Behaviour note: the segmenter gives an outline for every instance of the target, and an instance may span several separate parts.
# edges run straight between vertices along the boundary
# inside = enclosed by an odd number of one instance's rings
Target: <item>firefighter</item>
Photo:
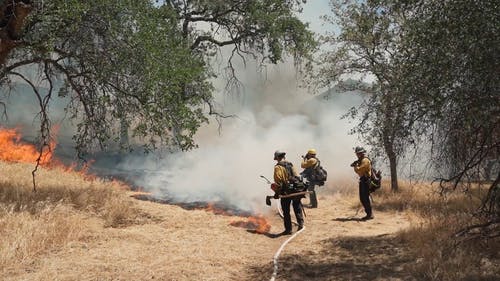
[[[316,157],[316,149],[309,149],[306,155],[302,157],[301,168],[305,169],[300,173],[307,179],[308,183],[308,191],[310,191],[310,202],[309,207],[314,208],[318,208],[318,203],[316,194],[315,190],[315,186],[320,185],[313,176],[314,170],[319,163]]]
[[[281,191],[287,190],[289,186],[293,179],[298,178],[297,173],[295,169],[291,163],[285,160],[285,152],[279,151],[274,152],[274,159],[277,162],[274,168],[274,182],[279,186]],[[298,230],[302,229],[304,223],[302,205],[301,200],[304,196],[299,196],[285,198],[281,198],[281,205],[283,213],[284,221],[284,226],[285,230],[280,234],[287,235],[291,234],[292,230],[292,225],[290,211],[290,204],[292,204],[298,226]]]
[[[369,159],[365,156],[366,150],[362,147],[355,147],[355,153],[358,159],[351,164],[351,166],[358,175],[359,177],[359,194],[360,200],[364,208],[366,215],[365,217],[361,218],[361,220],[370,220],[374,218],[372,211],[369,195],[370,193],[369,188],[370,184],[371,168],[371,163]]]

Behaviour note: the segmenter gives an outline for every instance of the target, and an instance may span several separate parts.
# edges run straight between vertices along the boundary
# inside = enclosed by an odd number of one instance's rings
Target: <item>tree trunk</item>
[[[397,165],[397,156],[394,150],[391,139],[387,136],[384,136],[383,141],[384,139],[384,148],[386,153],[389,160],[391,177],[391,191],[396,192],[397,192],[399,188],[398,186]]]
[[[32,10],[31,1],[25,0],[16,0],[12,1],[4,1],[0,2],[0,66],[4,65],[10,52],[18,45],[19,41],[26,18]]]
[[[2,31],[0,31],[0,66],[3,66],[5,63],[7,59],[8,55],[13,48],[14,50],[15,44],[12,40],[6,39]]]
[[[499,171],[495,180],[490,187],[487,195],[483,203],[482,209],[484,210],[487,215],[492,217],[496,219],[500,219],[500,186],[499,188],[500,182],[500,173]]]
[[[128,132],[129,126],[127,122],[126,122],[124,118],[121,118],[120,121],[120,149],[128,148],[129,144],[129,137]]]
[[[390,165],[391,181],[391,191],[396,192],[397,192],[399,188],[398,185],[397,165],[397,161],[395,153],[391,150],[387,152],[387,153],[389,160]]]

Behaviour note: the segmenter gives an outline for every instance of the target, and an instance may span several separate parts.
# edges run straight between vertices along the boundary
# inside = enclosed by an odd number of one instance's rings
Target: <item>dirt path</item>
[[[269,280],[273,271],[272,259],[275,252],[289,236],[273,238],[268,235],[257,234],[243,227],[232,226],[231,222],[244,219],[231,216],[218,215],[202,210],[187,210],[178,206],[161,204],[145,201],[137,201],[137,205],[145,217],[144,223],[120,228],[105,228],[101,220],[90,216],[81,222],[87,226],[82,240],[71,243],[59,251],[46,255],[35,264],[6,278],[9,280]],[[353,203],[338,195],[320,197],[320,209],[307,209],[306,229],[284,249],[281,255],[277,280],[373,280],[378,278],[385,280],[407,280],[412,278],[404,275],[403,265],[410,263],[399,243],[393,237],[393,233],[410,225],[403,214],[375,212],[375,220],[361,222],[349,218],[357,212],[352,207]],[[281,232],[283,228],[282,221],[275,211],[274,206],[268,219],[272,226],[271,233]]]
[[[375,207],[375,219],[365,222],[358,220],[365,214],[360,210],[356,216],[356,211],[353,207],[353,198],[346,198],[339,195],[321,198],[319,209],[307,209],[307,226],[306,231],[290,244],[281,260],[281,271],[278,275],[278,280],[412,280],[411,276],[407,276],[404,269],[411,261],[401,243],[395,239],[394,234],[400,230],[409,227],[410,223],[404,214],[377,212]]]

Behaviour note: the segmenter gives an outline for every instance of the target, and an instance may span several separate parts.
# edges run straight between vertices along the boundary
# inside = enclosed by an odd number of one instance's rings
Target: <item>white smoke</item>
[[[298,87],[298,78],[290,65],[285,64],[280,66],[272,67],[262,72],[248,70],[239,72],[242,83],[241,93],[229,95],[222,90],[218,91],[217,100],[225,114],[232,114],[238,117],[222,119],[221,131],[214,119],[210,124],[200,129],[196,136],[199,148],[188,152],[166,153],[157,152],[149,155],[130,154],[117,165],[113,155],[100,154],[100,165],[95,165],[97,172],[102,175],[114,173],[113,168],[134,176],[133,183],[153,193],[154,197],[171,199],[179,202],[222,202],[242,210],[257,212],[265,210],[264,196],[273,194],[262,175],[272,181],[274,164],[273,156],[274,150],[284,150],[299,173],[301,156],[310,148],[315,148],[322,165],[329,171],[327,186],[321,189],[335,190],[341,182],[355,182],[356,178],[349,165],[354,159],[352,147],[359,144],[355,137],[348,134],[352,124],[339,118],[351,107],[361,103],[359,95],[349,93],[314,96]],[[12,114],[10,120],[13,125],[20,124],[28,132],[36,132],[37,128],[32,119],[35,114],[36,102],[28,89],[24,89],[13,101],[12,106],[22,108],[21,114]],[[62,138],[70,133],[58,135],[59,146],[55,149],[59,156],[75,154],[70,141]],[[57,123],[64,118],[63,105],[55,105],[51,112]],[[71,124],[67,123],[62,127],[63,131],[71,132]],[[221,78],[217,87],[223,89],[225,85]]]
[[[350,93],[339,94],[327,100],[321,97],[313,96],[298,88],[296,76],[279,68],[264,79],[256,75],[247,75],[248,84],[244,86],[245,92],[242,97],[221,99],[224,111],[238,116],[233,118],[224,119],[220,133],[216,122],[201,129],[195,138],[200,148],[190,151],[159,156],[131,157],[120,168],[154,170],[135,182],[158,198],[166,197],[181,202],[221,202],[247,211],[261,211],[265,208],[264,199],[265,195],[273,195],[268,185],[261,175],[272,181],[274,164],[273,153],[278,149],[286,152],[286,158],[291,161],[299,173],[301,156],[310,148],[316,148],[321,164],[329,171],[329,180],[326,188],[335,188],[335,183],[340,179],[356,180],[349,164],[355,159],[352,148],[358,144],[356,138],[348,134],[351,124],[340,118],[350,107],[360,103],[360,96]]]

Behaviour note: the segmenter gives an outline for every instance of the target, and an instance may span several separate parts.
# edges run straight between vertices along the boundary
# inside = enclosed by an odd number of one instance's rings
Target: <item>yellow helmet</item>
[[[307,154],[312,155],[316,155],[316,150],[314,149],[309,149],[307,152]]]

